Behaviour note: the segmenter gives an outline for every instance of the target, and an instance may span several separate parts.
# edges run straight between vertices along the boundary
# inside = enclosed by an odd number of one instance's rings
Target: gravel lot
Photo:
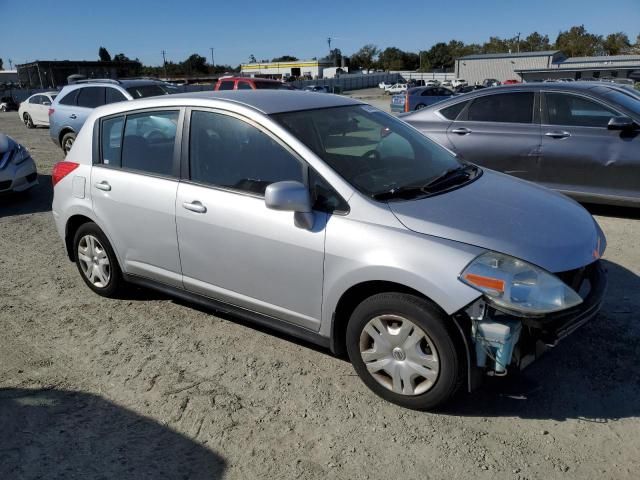
[[[640,470],[640,247],[640,212],[631,210],[592,207],[610,242],[605,258],[610,274],[610,292],[599,320],[584,327],[520,376],[493,380],[472,396],[463,395],[446,411],[435,415],[404,410],[378,399],[365,388],[348,363],[313,347],[233,319],[220,317],[147,290],[133,290],[127,299],[111,300],[94,295],[83,283],[74,265],[67,260],[51,216],[50,170],[63,156],[50,140],[47,129],[26,130],[14,113],[0,114],[0,129],[28,147],[40,168],[40,186],[27,194],[0,199],[0,479],[73,478],[137,479],[365,478],[507,478],[518,479],[561,478],[636,479]]]

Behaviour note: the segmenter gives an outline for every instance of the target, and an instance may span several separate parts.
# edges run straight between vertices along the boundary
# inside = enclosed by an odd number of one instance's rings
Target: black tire
[[[118,262],[117,258],[109,241],[100,228],[94,222],[87,222],[79,227],[74,236],[73,245],[75,262],[79,272],[86,285],[93,291],[98,294],[105,297],[115,297],[119,291],[123,288],[124,282]],[[87,235],[95,237],[104,249],[106,256],[109,260],[110,274],[108,282],[103,286],[97,286],[92,283],[84,272],[79,253],[80,241]]]
[[[0,107],[0,111],[2,112],[6,112],[7,110],[5,106],[4,105]]]
[[[386,400],[406,408],[417,410],[430,410],[442,405],[456,393],[464,378],[462,355],[453,338],[454,332],[450,332],[451,320],[437,306],[425,299],[409,294],[391,292],[374,295],[363,301],[354,311],[348,323],[346,335],[346,346],[352,365],[365,384],[376,394]],[[369,373],[360,353],[360,341],[363,330],[369,321],[380,315],[398,315],[408,320],[424,332],[432,342],[439,358],[439,370],[436,379],[426,392],[415,395],[406,395],[394,392],[384,386]]]
[[[66,156],[68,153],[76,139],[76,134],[72,132],[68,132],[70,133],[67,133],[62,137],[61,146]]]
[[[32,119],[28,113],[25,113],[23,117],[24,122],[26,127],[29,129],[31,129],[35,127],[35,126]]]
[[[424,106],[426,105],[420,104],[416,106],[415,110],[421,110],[421,109],[426,107]]]

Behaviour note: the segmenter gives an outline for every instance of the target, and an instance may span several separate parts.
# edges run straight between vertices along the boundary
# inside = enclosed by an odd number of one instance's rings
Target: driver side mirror
[[[51,104],[52,103],[48,101],[44,101],[43,100],[42,105],[46,106],[50,106]]]
[[[294,220],[296,227],[303,228],[309,230],[313,229],[314,219],[312,209],[311,198],[307,187],[299,181],[282,181],[270,184],[266,189],[265,194],[265,204],[269,209],[284,211],[294,211]]]
[[[633,130],[634,126],[634,122],[631,118],[624,116],[615,116],[610,119],[607,126],[608,130],[627,131]]]

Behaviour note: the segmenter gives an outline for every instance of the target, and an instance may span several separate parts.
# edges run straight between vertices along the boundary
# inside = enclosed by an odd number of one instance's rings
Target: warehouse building
[[[311,79],[322,78],[324,69],[333,67],[333,62],[324,62],[316,60],[308,61],[276,62],[241,64],[241,74],[246,75],[279,79],[291,77],[299,78],[303,77],[307,77]]]
[[[554,63],[563,61],[566,57],[560,50],[529,52],[490,54],[475,54],[462,57],[456,60],[455,67],[456,78],[464,79],[470,84],[479,83],[486,79],[496,79],[502,82],[509,80],[523,80],[516,71],[534,69],[543,69],[550,68]]]
[[[109,78],[113,79],[137,75],[141,66],[140,62],[134,61],[111,62],[93,61],[66,61],[36,61],[25,64],[16,65],[19,82],[27,88],[56,88],[67,84],[67,78],[71,75],[81,75],[87,78]]]
[[[467,80],[470,84],[483,81],[485,79],[496,79],[502,82],[507,80],[528,81],[526,82],[563,79],[627,79],[640,80],[640,55],[595,56],[591,57],[573,57],[567,58],[561,50],[551,51],[469,55],[456,60],[455,67],[456,77]]]

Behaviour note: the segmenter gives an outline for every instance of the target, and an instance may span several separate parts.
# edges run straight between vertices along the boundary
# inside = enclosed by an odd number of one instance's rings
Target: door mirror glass
[[[313,227],[313,218],[311,200],[309,192],[306,186],[300,182],[296,181],[282,181],[270,184],[266,189],[265,194],[265,203],[268,208],[275,210],[295,212],[295,225],[301,228],[310,229]]]
[[[624,116],[615,116],[610,118],[607,127],[610,130],[621,130],[625,131],[628,130],[632,130],[634,125],[632,119],[628,117]]]

